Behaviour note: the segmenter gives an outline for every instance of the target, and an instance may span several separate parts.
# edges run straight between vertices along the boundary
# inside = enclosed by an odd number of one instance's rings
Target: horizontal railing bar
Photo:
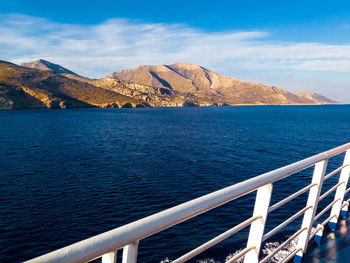
[[[350,188],[346,189],[346,190],[344,194],[344,196],[348,193],[350,192]]]
[[[311,188],[314,186],[317,186],[317,184],[310,184],[291,195],[284,199],[276,203],[269,208],[269,213],[275,210],[286,203],[292,200],[306,192]]]
[[[335,185],[322,195],[319,197],[319,202],[321,201],[327,196],[335,190],[342,184],[344,184],[344,182],[339,182],[339,183]]]
[[[289,256],[279,263],[285,263],[290,261],[298,252],[302,250],[300,247],[299,249],[295,249]]]
[[[339,167],[333,171],[326,175],[325,176],[323,180],[325,181],[329,179],[331,177],[336,174],[341,170],[346,167],[350,165],[348,164],[344,165],[343,165]]]
[[[216,237],[203,244],[180,257],[172,261],[172,263],[176,263],[185,262],[190,259],[194,257],[211,247],[222,241],[241,230],[248,226],[257,219],[262,218],[261,216],[255,216],[257,217],[252,217],[244,221],[238,225],[228,230]]]
[[[272,252],[258,263],[264,263],[271,259],[272,258],[283,248],[294,239],[302,232],[305,230],[307,230],[307,227],[305,227],[300,229],[296,232],[280,245]]]
[[[110,252],[118,249],[134,242],[145,238],[182,222],[240,197],[251,192],[264,185],[269,184],[312,166],[316,163],[334,156],[345,151],[350,148],[350,142],[343,145],[305,159],[263,174],[203,196],[184,203],[128,224],[103,233],[57,250],[46,254],[28,261],[29,262],[84,262]]]
[[[334,217],[338,217],[336,215],[332,215],[330,216],[320,224],[324,225],[322,226],[324,226]]]
[[[307,206],[309,207],[305,207],[291,217],[289,218],[285,221],[273,229],[263,236],[262,241],[263,242],[267,240],[269,238],[277,233],[286,226],[293,221],[303,214],[307,210],[313,207],[314,206]]]
[[[248,247],[244,249],[237,254],[228,260],[224,262],[226,263],[232,263],[236,261],[247,253],[252,249],[255,249],[255,246],[250,246],[252,247]]]
[[[335,202],[342,200],[339,198],[333,201],[329,204],[318,214],[314,217],[314,221],[316,222],[319,218],[333,206],[333,204],[337,203]]]
[[[310,239],[309,237],[310,240],[315,236],[318,231],[322,229],[322,227],[317,227],[319,228],[315,228],[315,230],[311,233],[310,234]]]
[[[330,216],[321,223],[322,226],[324,227],[333,217],[337,217],[336,215],[332,215]],[[310,239],[312,239],[318,231],[322,229],[322,227],[319,227],[315,229],[310,235]]]

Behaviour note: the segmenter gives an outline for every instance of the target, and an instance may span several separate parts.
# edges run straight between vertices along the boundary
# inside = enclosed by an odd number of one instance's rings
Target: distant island
[[[171,65],[141,66],[133,69],[117,71],[101,79],[91,79],[79,75],[59,65],[41,59],[36,61],[21,64],[21,66],[5,61],[0,61],[0,109],[60,108],[89,108],[93,107],[108,108],[155,107],[219,106],[232,105],[292,105],[333,104],[338,103],[321,95],[310,92],[302,92],[290,93],[278,87],[243,81],[230,77],[226,77],[195,64],[176,63]]]

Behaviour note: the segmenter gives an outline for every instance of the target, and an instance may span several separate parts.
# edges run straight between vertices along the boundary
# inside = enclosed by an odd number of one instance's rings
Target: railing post
[[[135,242],[126,246],[123,248],[123,252],[122,263],[136,263],[137,260],[138,246],[139,241]]]
[[[349,203],[348,201],[344,201],[342,207],[341,211],[341,215],[343,219],[346,219],[347,212],[348,212]]]
[[[260,218],[255,220],[250,227],[249,235],[247,244],[247,248],[254,248],[248,251],[244,258],[244,263],[258,263],[259,254],[263,235],[268,213],[269,206],[272,193],[272,184],[270,183],[258,188],[256,196],[253,217],[260,216]]]
[[[344,159],[343,165],[347,165],[341,171],[339,178],[339,183],[342,183],[337,188],[334,200],[339,200],[333,204],[330,216],[333,216],[329,222],[328,224],[331,230],[334,231],[339,218],[340,211],[343,203],[344,196],[348,181],[350,173],[350,150],[347,150]]]
[[[324,227],[322,224],[318,224],[316,228],[316,230],[317,230],[315,234],[314,239],[318,246],[319,244],[320,246],[321,240],[323,235]]]
[[[300,263],[303,255],[306,251],[308,244],[311,230],[314,222],[314,218],[318,205],[318,201],[322,187],[323,179],[327,168],[328,158],[315,164],[312,180],[312,184],[317,184],[310,189],[309,193],[306,207],[312,207],[306,210],[303,219],[301,228],[306,228],[306,230],[300,233],[296,249],[300,249],[297,253],[294,258],[294,263]]]
[[[103,255],[102,258],[102,263],[116,263],[117,255],[117,251],[113,252],[111,252]]]

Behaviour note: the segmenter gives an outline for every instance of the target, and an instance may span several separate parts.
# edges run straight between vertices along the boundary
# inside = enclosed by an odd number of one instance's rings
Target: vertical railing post
[[[124,247],[123,250],[122,263],[136,263],[137,259],[138,247],[138,241],[135,242]]]
[[[340,211],[342,206],[345,193],[350,173],[350,150],[347,150],[344,159],[343,165],[346,165],[341,171],[339,178],[339,183],[341,183],[337,188],[336,193],[333,201],[338,200],[333,205],[331,211],[330,216],[333,216],[330,220],[328,224],[331,230],[334,231],[339,218]]]
[[[312,180],[312,184],[316,184],[310,189],[309,193],[306,207],[310,207],[311,208],[306,210],[304,215],[301,228],[306,228],[306,230],[300,233],[296,249],[299,249],[298,253],[295,255],[294,260],[295,263],[300,263],[303,255],[306,251],[308,244],[312,227],[314,222],[314,218],[318,205],[318,201],[322,187],[323,179],[327,168],[328,158],[315,164]]]
[[[349,203],[348,201],[343,201],[343,203],[341,211],[341,215],[343,219],[346,219],[347,211],[348,211]]]
[[[102,258],[102,263],[116,263],[117,255],[117,251],[113,252],[111,252],[103,255]]]
[[[258,263],[259,254],[263,235],[268,213],[269,206],[272,193],[272,184],[267,184],[259,188],[258,188],[256,196],[254,209],[253,216],[254,217],[260,216],[260,218],[255,220],[250,227],[249,235],[247,244],[247,248],[253,248],[248,251],[244,258],[244,263]]]
[[[314,237],[314,241],[319,245],[320,245],[324,230],[324,226],[322,224],[318,224],[316,228],[316,232]]]

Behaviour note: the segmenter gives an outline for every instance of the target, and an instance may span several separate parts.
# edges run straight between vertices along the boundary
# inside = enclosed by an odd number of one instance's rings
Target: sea
[[[316,106],[254,106],[118,109],[10,110],[0,112],[0,262],[21,262],[112,229],[190,200],[346,143],[350,141],[350,105],[320,105]],[[169,262],[252,216],[255,192],[140,241],[137,262]],[[199,255],[189,262],[223,262],[238,250],[245,247],[249,227]],[[271,202],[274,203],[310,183],[313,169],[309,168],[292,176],[275,183]],[[267,232],[306,205],[305,194],[268,215]],[[283,241],[300,226],[301,218],[288,225],[285,229],[263,245],[263,253],[268,254],[270,248]],[[343,155],[329,160],[328,171],[341,166]],[[339,179],[335,176],[325,182],[325,188],[334,184]]]

